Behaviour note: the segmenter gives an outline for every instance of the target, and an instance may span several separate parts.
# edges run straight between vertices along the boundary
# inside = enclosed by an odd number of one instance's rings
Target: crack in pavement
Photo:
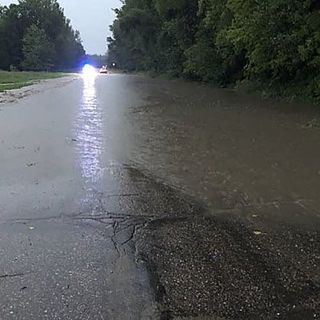
[[[24,273],[16,273],[14,274],[6,274],[0,275],[0,279],[11,278],[17,277],[21,277],[25,275]]]
[[[113,236],[110,237],[111,240],[114,246],[114,247],[118,254],[119,258],[121,257],[121,253],[119,249],[118,244],[115,238],[117,233],[116,231],[118,226],[118,222],[116,221],[114,221],[112,225],[113,231]]]
[[[136,225],[132,225],[132,231],[128,239],[121,243],[121,246],[125,245],[131,241],[135,236],[137,227]]]
[[[113,234],[110,238],[118,255],[119,259],[122,255],[122,251],[123,252],[125,253],[125,249],[123,247],[133,240],[136,234],[137,228],[144,224],[138,223],[132,223],[128,225],[122,226],[124,224],[128,222],[128,220],[127,220],[120,222],[116,221],[112,222]],[[123,239],[123,241],[119,241],[117,238],[118,235],[123,232],[126,232],[131,227],[131,231],[126,238],[127,239]]]
[[[104,195],[105,198],[120,197],[133,197],[145,195],[146,194],[136,193],[128,193],[126,194],[110,194]]]

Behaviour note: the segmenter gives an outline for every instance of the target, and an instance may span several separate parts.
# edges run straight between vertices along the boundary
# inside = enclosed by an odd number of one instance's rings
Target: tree
[[[25,58],[23,52],[23,40],[27,32],[31,26],[35,26],[44,32],[48,40],[54,48],[55,54],[51,56],[55,70],[70,69],[79,66],[81,59],[85,54],[78,31],[73,30],[68,19],[64,15],[63,11],[56,0],[20,0],[18,5],[13,4],[8,7],[1,7],[0,14],[0,69],[9,69],[11,65],[21,69],[22,63]]]
[[[131,0],[126,2],[122,9],[117,11],[117,19],[111,27],[111,31],[113,32],[113,38],[109,38],[109,56],[116,56],[116,63],[123,68],[130,70],[147,70],[152,69],[155,64],[154,60],[157,54],[157,32],[159,29],[159,23],[157,14],[154,8],[150,5],[150,1],[146,0],[135,1]]]
[[[22,62],[22,66],[24,70],[42,71],[51,69],[53,66],[52,62],[54,58],[54,48],[53,44],[49,41],[45,32],[43,29],[39,29],[36,25],[32,25],[27,31],[23,39],[23,51],[24,59]]]
[[[246,77],[252,80],[260,82],[272,88],[282,91],[292,88],[299,94],[320,97],[320,79],[319,75],[320,61],[320,18],[319,1],[309,0],[266,0],[262,2],[251,0],[229,0],[227,5],[234,14],[234,18],[228,33],[228,37],[237,48],[242,48],[246,53],[247,58]]]
[[[226,33],[232,23],[233,15],[226,6],[227,0],[216,1],[214,0],[200,1],[198,10],[199,22],[198,30],[196,34],[194,44],[185,51],[186,59],[184,67],[184,73],[189,77],[203,81],[210,81],[222,86],[228,85],[243,78],[242,70],[246,63],[244,54],[241,50],[237,51],[231,41],[226,38]]]
[[[15,66],[19,65],[22,58],[22,45],[23,29],[21,26],[21,21],[19,18],[19,6],[11,3],[10,7],[3,7],[1,12],[0,19],[0,69],[9,69],[11,65]]]
[[[114,37],[108,39],[109,45],[109,57],[121,68],[132,70],[143,70],[163,72],[176,76],[182,76],[201,81],[210,81],[223,87],[245,81],[249,81],[282,94],[292,95],[297,93],[302,95],[320,99],[320,78],[319,74],[320,62],[320,5],[318,0],[267,0],[263,1],[247,0],[123,0],[123,7],[115,11],[117,16],[111,28]]]

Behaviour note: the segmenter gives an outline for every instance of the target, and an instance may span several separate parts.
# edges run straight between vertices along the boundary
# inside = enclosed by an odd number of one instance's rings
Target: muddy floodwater
[[[170,82],[155,80],[150,81],[143,78],[131,79],[138,92],[143,93],[144,101],[142,105],[133,105],[132,112],[128,111],[132,127],[132,152],[131,159],[170,183],[202,199],[216,213],[245,214],[255,209],[266,214],[266,218],[285,220],[289,222],[319,222],[320,192],[320,170],[319,129],[309,124],[320,116],[315,108],[269,101],[264,101],[237,93],[231,90],[217,90],[203,86],[175,81]]]
[[[263,100],[233,91],[180,81],[170,81],[132,75],[111,74],[49,81],[0,96],[0,319],[129,319],[298,320],[320,319],[320,133],[317,107]]]

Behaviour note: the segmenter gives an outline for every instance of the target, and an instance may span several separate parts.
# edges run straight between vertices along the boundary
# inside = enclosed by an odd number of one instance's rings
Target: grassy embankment
[[[13,89],[17,89],[26,86],[31,85],[40,80],[47,79],[57,78],[69,75],[65,73],[51,72],[16,72],[0,71],[0,92]]]

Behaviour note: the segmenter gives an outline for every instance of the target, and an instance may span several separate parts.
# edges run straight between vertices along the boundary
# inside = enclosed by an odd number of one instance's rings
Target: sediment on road
[[[155,291],[155,297],[162,319],[298,319],[315,319],[319,316],[320,304],[320,277],[319,266],[320,252],[318,244],[320,240],[320,232],[282,223],[273,227],[254,222],[259,213],[253,214],[251,220],[224,216],[217,216],[207,208],[176,190],[156,182],[168,199],[168,203],[179,203],[181,210],[174,212],[169,210],[170,205],[157,215],[141,224],[134,236],[137,258],[146,262],[150,275],[151,283]],[[181,205],[185,201],[185,205]]]
[[[283,225],[275,229],[263,229],[255,230],[254,226],[240,222],[208,217],[168,217],[149,222],[137,235],[137,244],[139,255],[147,261],[156,292],[156,296],[164,319],[170,319],[175,317],[200,316],[220,317],[224,319],[294,319],[315,319],[319,314],[320,307],[319,258],[320,254],[318,245],[320,238],[319,232],[307,232]]]
[[[74,80],[78,78],[78,76],[74,74],[66,75],[59,77],[44,79],[31,80],[27,82],[20,86],[17,86],[17,88],[7,89],[3,91],[0,90],[0,104],[6,104],[13,103],[20,99],[51,89],[63,86]]]

